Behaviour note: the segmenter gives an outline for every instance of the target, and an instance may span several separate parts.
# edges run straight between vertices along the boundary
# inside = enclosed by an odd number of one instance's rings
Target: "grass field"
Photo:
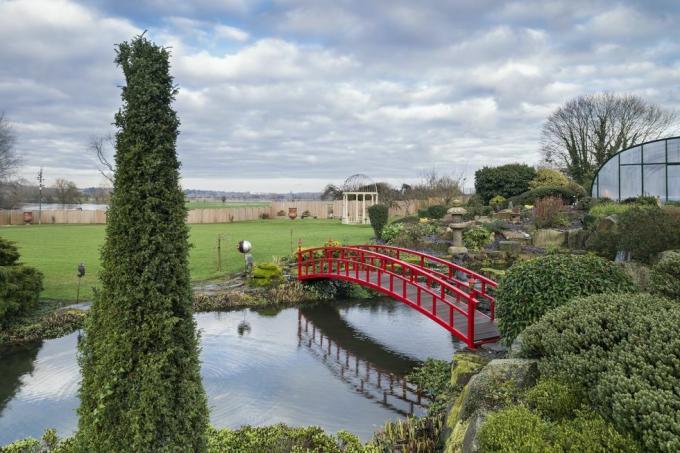
[[[206,209],[229,208],[248,208],[267,207],[271,206],[271,203],[266,201],[262,202],[258,202],[254,201],[251,202],[247,201],[242,202],[236,201],[226,201],[224,204],[220,201],[192,201],[186,203],[187,209]]]
[[[297,247],[298,238],[302,239],[304,246],[322,245],[327,239],[334,239],[346,244],[353,243],[365,243],[373,234],[371,227],[363,225],[342,225],[338,221],[309,219],[292,221],[286,220],[263,220],[225,224],[202,224],[190,225],[190,240],[193,245],[190,254],[190,268],[193,281],[213,279],[243,269],[243,257],[235,248],[239,240],[247,239],[252,242],[255,262],[268,261],[274,256],[283,256],[290,253],[292,229],[293,233],[293,247]],[[21,261],[42,271],[45,277],[45,289],[41,296],[46,299],[75,300],[77,284],[76,270],[79,263],[84,261],[87,275],[82,279],[81,299],[89,299],[92,295],[92,286],[98,286],[99,250],[104,241],[105,225],[35,225],[0,227],[0,236],[16,242],[21,254]],[[222,245],[222,273],[217,272],[217,238],[221,233],[224,238]]]

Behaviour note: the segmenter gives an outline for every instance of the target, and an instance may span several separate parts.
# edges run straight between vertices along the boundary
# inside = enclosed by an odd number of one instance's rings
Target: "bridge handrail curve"
[[[366,267],[369,267],[393,276],[402,281],[419,286],[422,291],[438,299],[452,309],[465,316],[469,314],[464,310],[445,298],[442,298],[440,294],[428,287],[420,285],[418,282],[409,280],[406,276],[392,272],[377,266],[361,262],[349,260],[345,258],[336,258],[332,257],[328,258],[322,257],[317,257],[309,261],[314,262],[327,262],[331,261],[336,262],[344,262],[359,263]],[[341,273],[323,272],[311,273],[311,275],[327,276],[337,276],[344,277],[345,275]],[[479,302],[466,293],[465,301],[469,304],[472,303],[475,305]],[[376,285],[383,289],[388,289],[378,285]],[[369,283],[374,284],[371,282],[364,282]]]
[[[387,255],[356,247],[343,246],[333,247],[325,247],[321,246],[297,251],[300,258],[304,254],[311,254],[316,251],[341,251],[348,250],[362,253],[366,253],[377,258],[389,261],[400,266],[402,270],[407,269],[438,284],[444,288],[466,300],[471,302],[476,306],[479,302],[476,298],[448,282],[442,279],[422,268]],[[343,258],[346,261],[359,263],[393,275],[407,282],[417,284],[424,290],[460,311],[461,309],[427,287],[407,279],[403,274],[398,274],[365,262],[353,261]],[[328,260],[339,261],[339,259],[331,257],[318,257],[310,256],[311,261],[321,260],[330,261]],[[304,264],[305,260],[299,263]]]
[[[497,283],[489,278],[471,270],[457,264],[423,252],[418,251],[395,246],[376,244],[368,244],[364,245],[351,245],[347,247],[352,247],[366,249],[381,249],[392,250],[411,255],[415,255],[448,267],[464,273],[480,281],[493,287],[497,287]]]

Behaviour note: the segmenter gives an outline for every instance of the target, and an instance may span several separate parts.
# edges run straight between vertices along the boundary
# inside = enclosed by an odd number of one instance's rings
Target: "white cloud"
[[[176,104],[182,123],[178,145],[185,187],[243,190],[311,190],[360,171],[388,181],[412,180],[427,167],[469,176],[481,165],[514,161],[537,162],[540,130],[544,118],[565,100],[586,92],[613,90],[642,94],[665,106],[677,106],[680,47],[672,38],[670,23],[678,23],[678,10],[645,8],[633,0],[612,4],[603,0],[436,2],[342,2],[318,0],[281,0],[269,3],[236,0],[218,4],[200,0],[167,3],[158,1],[78,3],[74,0],[17,0],[0,2],[0,100],[0,108],[14,122],[28,177],[41,165],[50,173],[71,177],[81,184],[96,185],[100,180],[93,161],[83,150],[91,135],[106,132],[120,103],[119,90],[123,77],[113,63],[114,45],[148,28],[147,36],[171,48],[173,74],[180,89]]]

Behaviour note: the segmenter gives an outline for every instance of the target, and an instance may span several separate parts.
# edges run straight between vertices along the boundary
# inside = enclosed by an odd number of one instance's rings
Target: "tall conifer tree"
[[[205,437],[208,421],[207,403],[200,376],[196,327],[192,317],[190,278],[188,267],[188,229],[185,222],[186,212],[183,193],[179,185],[179,163],[175,148],[179,122],[172,105],[177,92],[169,73],[169,52],[141,36],[118,45],[115,62],[122,68],[126,83],[122,90],[123,105],[114,118],[117,127],[115,183],[108,215],[105,244],[102,251],[101,289],[92,306],[80,350],[82,377],[78,446],[85,451],[131,452],[152,451],[205,451]]]

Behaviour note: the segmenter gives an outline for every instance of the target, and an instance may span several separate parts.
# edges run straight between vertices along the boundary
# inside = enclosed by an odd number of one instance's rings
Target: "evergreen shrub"
[[[43,288],[43,274],[36,269],[17,263],[20,255],[16,246],[12,242],[0,237],[0,326],[7,326],[14,318],[28,313],[38,305],[39,295]]]
[[[650,275],[650,288],[651,292],[658,294],[680,301],[680,252],[675,252],[666,257],[652,267]]]
[[[205,451],[208,422],[208,408],[201,380],[196,326],[192,314],[192,293],[188,261],[189,243],[184,194],[180,186],[179,162],[176,151],[179,121],[172,106],[177,90],[170,72],[169,52],[139,35],[131,41],[118,44],[115,62],[122,68],[125,81],[121,94],[123,105],[115,116],[116,133],[114,186],[107,216],[106,240],[102,250],[101,290],[93,303],[86,319],[85,334],[79,345],[82,374],[77,442],[79,451],[115,452],[170,451]]]
[[[587,255],[571,255],[551,254],[516,263],[506,271],[496,290],[496,315],[500,332],[506,341],[510,342],[524,329],[535,322],[549,310],[559,306],[575,297],[606,292],[616,292],[633,291],[635,287],[629,277],[613,263],[598,257]]]
[[[446,215],[447,211],[447,207],[443,205],[432,205],[427,208],[427,215],[426,217],[433,219],[440,219]]]
[[[380,204],[376,204],[368,208],[368,213],[370,222],[376,236],[376,238],[381,239],[383,230],[388,221],[389,211],[388,207]]]
[[[551,187],[541,187],[524,192],[509,199],[515,206],[522,205],[532,205],[539,199],[547,197],[560,197],[565,203],[570,204],[575,203],[579,197],[579,193],[571,188],[563,186],[553,186]]]
[[[647,451],[680,452],[680,395],[677,390],[680,386],[680,332],[680,308],[675,301],[653,295],[625,293],[621,294],[600,294],[576,299],[547,313],[539,322],[526,329],[522,336],[522,354],[527,357],[540,359],[539,368],[543,376],[553,377],[584,389],[591,404],[602,416],[611,421],[619,432],[630,433]]]
[[[556,422],[547,421],[523,405],[515,405],[490,414],[480,429],[478,437],[480,452],[532,453],[555,452],[595,452],[599,453],[620,452],[640,452],[639,446],[631,439],[617,432],[612,425],[600,416],[590,411],[578,411],[575,418]]]
[[[508,198],[521,194],[529,189],[529,184],[536,176],[536,171],[530,166],[523,164],[510,164],[494,167],[484,167],[475,172],[475,192],[481,196],[485,204],[489,202],[494,196],[499,195]]]

